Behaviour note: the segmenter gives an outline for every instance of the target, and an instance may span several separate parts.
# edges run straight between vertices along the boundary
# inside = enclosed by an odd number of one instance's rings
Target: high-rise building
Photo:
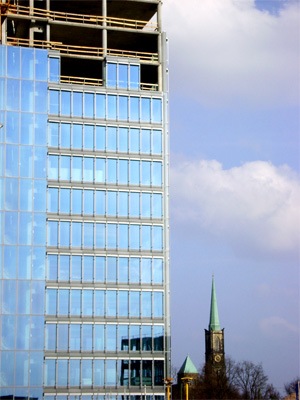
[[[161,27],[161,0],[9,0],[1,3],[0,62],[0,376],[0,399],[89,400],[145,399],[161,400],[165,396],[164,379],[170,375],[168,170],[168,101],[166,37]]]

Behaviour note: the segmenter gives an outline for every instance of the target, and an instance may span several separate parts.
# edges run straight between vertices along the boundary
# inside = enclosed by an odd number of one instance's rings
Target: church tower
[[[212,281],[211,300],[210,315],[210,319],[209,323],[208,330],[205,329],[205,341],[206,351],[205,355],[206,367],[206,372],[209,373],[218,372],[216,373],[224,372],[225,368],[224,338],[224,329],[221,329],[220,326],[218,310],[214,278],[213,276]]]

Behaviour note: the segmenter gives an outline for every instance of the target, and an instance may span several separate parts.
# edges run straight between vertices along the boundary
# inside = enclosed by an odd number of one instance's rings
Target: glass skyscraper
[[[93,400],[141,399],[160,400],[165,396],[164,380],[170,376],[169,254],[168,187],[168,101],[166,37],[161,28],[161,0],[16,0],[1,3],[0,70],[0,378],[0,399]]]

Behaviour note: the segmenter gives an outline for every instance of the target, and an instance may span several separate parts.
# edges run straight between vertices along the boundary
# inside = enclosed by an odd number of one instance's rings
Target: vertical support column
[[[162,74],[163,74],[162,69],[162,46],[161,27],[161,8],[162,4],[161,0],[160,0],[157,6],[157,22],[158,30],[159,34],[157,40],[158,38],[158,59],[159,63],[158,70],[158,89],[159,91],[163,91],[163,87],[162,81],[163,83]]]
[[[102,73],[103,85],[105,88],[106,84],[106,63],[105,59],[107,56],[107,9],[107,0],[102,0],[102,16],[103,20],[102,25],[103,26],[102,33],[102,44],[104,61],[102,64]]]
[[[50,25],[51,24],[47,23],[46,28],[46,41],[49,42],[50,42],[51,39],[49,38],[51,37],[50,32]],[[46,0],[46,8],[47,12],[50,12],[50,0]]]
[[[30,24],[29,33],[29,46],[32,47],[33,47],[34,41],[34,24],[32,20],[31,20]],[[34,5],[34,0],[30,0],[29,3],[29,13],[32,17],[33,13]]]

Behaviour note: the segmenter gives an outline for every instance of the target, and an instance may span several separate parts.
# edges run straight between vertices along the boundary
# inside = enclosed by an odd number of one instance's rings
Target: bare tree
[[[285,384],[284,387],[287,395],[289,395],[296,392],[296,388],[297,386],[300,381],[300,377],[297,377],[290,382]]]
[[[264,372],[261,364],[256,365],[248,361],[244,361],[237,364],[236,371],[236,375],[234,379],[235,385],[240,392],[243,399],[248,399],[252,400],[257,399],[263,399],[267,388],[267,384],[268,378]]]

